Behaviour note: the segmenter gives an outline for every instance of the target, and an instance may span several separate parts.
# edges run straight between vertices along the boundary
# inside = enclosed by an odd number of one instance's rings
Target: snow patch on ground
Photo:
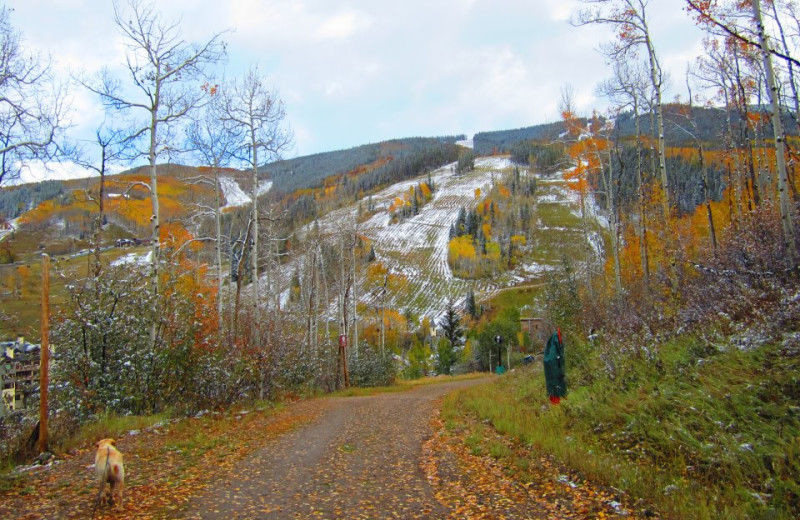
[[[251,203],[252,199],[249,194],[243,190],[235,179],[228,177],[221,177],[219,181],[226,203],[222,209],[244,206]],[[259,182],[258,195],[262,195],[266,193],[271,189],[273,182],[269,180],[263,180]]]
[[[152,262],[152,251],[150,251],[145,255],[134,253],[130,253],[115,260],[111,264],[112,266],[129,265],[139,265],[143,266],[148,265]]]
[[[520,270],[528,274],[532,275],[536,275],[546,273],[554,270],[557,268],[556,266],[544,265],[533,262],[534,263],[527,264],[520,266]]]
[[[225,198],[226,204],[223,209],[226,208],[242,206],[251,202],[251,198],[245,193],[234,179],[227,177],[219,177],[219,183]]]
[[[474,149],[474,143],[473,139],[466,139],[464,140],[455,141],[457,142],[455,144],[460,146],[472,149]]]
[[[273,184],[273,182],[269,180],[260,180],[259,183],[258,194],[259,196],[264,194],[268,192],[271,188]]]
[[[475,160],[475,169],[484,168],[492,169],[496,171],[500,171],[513,166],[513,165],[509,157],[480,157]]]

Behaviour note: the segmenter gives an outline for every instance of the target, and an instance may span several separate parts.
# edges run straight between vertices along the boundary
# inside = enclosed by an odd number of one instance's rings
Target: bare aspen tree
[[[213,215],[214,223],[215,260],[217,275],[217,313],[221,335],[223,327],[223,287],[224,283],[222,246],[225,239],[222,233],[222,189],[220,181],[220,170],[230,164],[235,149],[241,138],[235,128],[222,119],[221,105],[218,86],[205,85],[204,90],[210,95],[210,101],[187,129],[187,134],[190,148],[200,159],[203,164],[211,167],[211,177],[204,176],[196,179],[189,179],[189,182],[201,182],[210,185],[214,192],[214,205],[201,211],[201,216]]]
[[[99,163],[86,159],[82,153],[75,157],[75,162],[85,168],[96,172],[99,177],[99,185],[97,198],[90,196],[91,201],[97,204],[98,212],[92,224],[92,246],[94,250],[94,264],[92,272],[96,282],[102,271],[101,255],[102,237],[102,227],[105,221],[105,180],[109,166],[124,159],[127,152],[129,143],[123,131],[119,129],[110,129],[101,127],[96,131],[94,144],[98,148],[99,156]]]
[[[575,165],[570,175],[575,181],[579,198],[583,237],[582,246],[584,250],[585,276],[585,284],[589,298],[593,298],[592,276],[593,272],[594,256],[590,238],[586,188],[588,185],[589,165],[583,150],[577,150],[574,157]],[[573,146],[581,141],[583,136],[588,134],[592,123],[585,126],[581,120],[574,112],[574,94],[571,86],[567,85],[561,89],[561,95],[559,103],[559,109],[567,129],[565,137]],[[600,158],[594,147],[589,153],[599,160]]]
[[[158,194],[157,161],[169,152],[170,130],[185,119],[188,114],[203,103],[205,95],[197,82],[207,79],[209,67],[221,61],[226,53],[220,32],[201,44],[184,41],[178,22],[165,21],[152,5],[138,0],[128,0],[125,7],[114,1],[114,21],[122,37],[125,53],[126,83],[117,78],[107,69],[102,70],[98,83],[83,82],[86,87],[100,95],[106,107],[131,117],[129,139],[138,145],[138,157],[147,157],[150,175],[149,189],[151,201],[151,291],[158,296],[160,248],[159,240],[160,226],[160,212]],[[151,328],[151,343],[156,343],[156,322]]]
[[[640,230],[640,253],[642,274],[645,286],[649,287],[649,268],[647,238],[647,220],[646,203],[644,193],[642,136],[640,118],[642,106],[646,97],[645,93],[647,89],[645,74],[640,65],[623,60],[614,61],[614,74],[612,78],[602,83],[599,87],[599,91],[618,105],[619,109],[631,109],[634,123],[636,151],[636,171],[638,207],[638,215]],[[617,214],[617,226],[619,220]]]
[[[665,219],[670,217],[671,207],[665,153],[665,138],[662,101],[663,87],[663,75],[651,36],[647,13],[648,0],[582,0],[583,3],[591,5],[591,8],[580,11],[573,23],[577,25],[600,24],[611,25],[618,29],[618,38],[606,51],[623,60],[641,46],[645,47],[655,108],[656,126],[655,130],[658,146],[658,166],[664,197],[662,204]]]
[[[788,80],[788,84],[792,93],[792,98],[796,122],[800,130],[800,101],[795,74],[795,64],[787,60]],[[779,1],[772,1],[772,17],[778,31],[782,49],[787,56],[791,56],[791,50],[781,18],[782,17],[778,10]],[[786,15],[794,19],[796,23],[800,24],[796,13],[797,5],[793,2],[786,2],[785,7]]]
[[[268,208],[267,215],[262,217],[259,207],[260,186],[259,179],[259,167],[276,160],[291,146],[291,133],[283,126],[286,115],[284,106],[277,93],[269,89],[256,66],[247,71],[243,77],[230,83],[222,92],[222,119],[231,125],[241,136],[235,154],[238,161],[246,166],[251,175],[251,207],[249,239],[252,299],[254,326],[252,330],[254,347],[262,354],[266,353],[260,333],[260,282],[259,278],[260,246],[260,220],[267,220],[267,295],[272,291],[272,267],[275,244],[278,240],[275,235],[274,224],[281,216],[273,216],[272,207]],[[265,398],[265,378],[266,368],[262,366],[260,397]],[[272,340],[267,336],[267,347]],[[267,335],[271,334],[268,326]]]
[[[606,124],[596,131],[605,142],[604,146],[606,159],[606,165],[601,164],[599,175],[600,175],[606,206],[606,212],[610,224],[612,256],[614,271],[614,282],[616,294],[622,294],[620,250],[620,226],[618,192],[618,181],[620,173],[614,168],[614,152],[619,158],[620,152],[618,145],[619,130],[615,123],[618,113],[612,112]],[[600,154],[601,150],[597,147],[595,153]]]
[[[358,330],[359,332],[358,321],[359,317],[358,312],[358,273],[355,248],[356,243],[358,239],[358,225],[357,220],[354,222],[353,235],[353,240],[351,248],[351,262],[353,293],[352,299],[353,303],[352,318],[352,327],[353,331],[352,334],[353,338],[352,347],[354,354],[357,359],[359,352],[359,341]]]
[[[223,99],[222,106],[223,113],[222,118],[242,134],[237,151],[237,158],[247,166],[251,173],[251,219],[253,228],[251,235],[252,303],[255,320],[259,315],[259,194],[259,169],[262,165],[279,159],[281,154],[291,145],[291,135],[283,126],[286,115],[284,106],[277,93],[269,89],[257,68],[253,67],[240,79],[233,82],[221,94]],[[260,344],[258,327],[254,328],[256,347]]]
[[[685,112],[682,113],[687,123],[685,126],[679,124],[677,128],[685,132],[694,141],[698,156],[698,161],[700,170],[701,184],[709,229],[709,233],[712,251],[715,258],[717,254],[717,245],[716,232],[711,203],[710,184],[708,170],[705,159],[705,149],[700,134],[694,112],[694,98],[690,79],[691,72],[688,67],[685,77],[688,96]]]
[[[65,88],[53,79],[49,57],[28,53],[23,49],[20,35],[12,26],[10,16],[12,9],[2,6],[0,10],[0,186],[19,178],[21,170],[37,160],[43,165],[62,156],[64,151],[58,140],[63,136],[67,109]]]
[[[734,228],[738,227],[738,223],[742,215],[742,185],[745,175],[742,157],[737,148],[745,148],[744,143],[737,142],[734,130],[733,117],[737,110],[737,102],[738,96],[735,75],[735,69],[730,56],[726,51],[726,46],[721,46],[719,40],[709,39],[704,42],[706,53],[700,60],[695,76],[707,86],[717,91],[717,98],[722,101],[726,115],[722,138],[727,155],[732,158],[732,164],[727,162],[728,204],[729,217]]]
[[[775,76],[772,58],[761,12],[761,5],[760,0],[751,0],[766,77],[768,94],[770,99],[771,115],[776,152],[776,163],[778,179],[778,190],[782,229],[790,267],[794,268],[798,266],[799,256],[794,234],[793,212],[788,192],[788,176],[785,155],[785,140],[782,122],[778,87]]]

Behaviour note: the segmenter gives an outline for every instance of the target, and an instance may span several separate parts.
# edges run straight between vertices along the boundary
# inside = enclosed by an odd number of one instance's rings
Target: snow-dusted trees
[[[64,88],[57,83],[51,73],[49,58],[30,54],[23,48],[20,35],[12,25],[10,17],[12,10],[5,6],[0,6],[0,186],[19,177],[21,169],[29,166],[31,161],[49,161],[61,153],[58,142],[65,128],[66,105]]]
[[[158,390],[161,379],[167,377],[165,366],[166,352],[162,349],[154,349],[147,333],[155,308],[153,296],[141,283],[137,266],[124,265],[106,270],[93,287],[70,286],[70,312],[65,312],[54,327],[53,336],[63,348],[55,379],[60,385],[57,395],[76,418],[83,419],[103,411],[119,413],[144,413],[159,409],[163,404],[163,396]]]
[[[63,366],[66,394],[72,396],[71,405],[90,408],[84,412],[92,413],[103,408],[118,412],[144,412],[162,409],[168,402],[185,401],[195,405],[189,390],[203,388],[197,384],[209,355],[217,351],[207,345],[213,312],[206,308],[213,299],[209,298],[183,254],[190,238],[183,227],[161,230],[157,162],[164,159],[172,149],[181,124],[191,112],[206,101],[206,94],[201,86],[210,68],[224,58],[224,46],[219,33],[200,44],[184,41],[178,23],[165,21],[152,5],[136,0],[129,0],[126,5],[114,2],[115,21],[125,48],[125,72],[119,77],[106,68],[95,80],[81,81],[85,86],[100,96],[106,108],[125,123],[125,132],[97,136],[101,152],[100,171],[111,154],[110,148],[124,142],[131,147],[130,160],[146,158],[149,166],[149,183],[141,183],[149,190],[152,212],[150,220],[152,247],[149,286],[141,282],[147,279],[136,267],[126,266],[109,269],[96,279],[91,294],[76,286],[71,290],[72,304],[56,331],[65,351]],[[172,254],[160,273],[162,250],[160,244],[168,234]]]
[[[791,54],[781,19],[784,15],[800,26],[796,13],[796,6],[792,3],[784,4],[780,14],[776,2],[769,2],[773,19],[769,22],[763,13],[761,0],[751,0],[747,2],[702,2],[687,0],[688,9],[696,15],[699,23],[726,39],[735,52],[757,52],[761,62],[761,69],[757,74],[759,81],[763,78],[770,108],[769,115],[771,121],[775,152],[774,160],[776,183],[771,182],[769,170],[752,174],[754,201],[757,206],[763,197],[768,200],[774,196],[770,193],[773,184],[776,190],[788,267],[795,268],[800,264],[800,254],[795,236],[794,212],[790,193],[791,185],[787,166],[786,139],[782,118],[781,97],[782,86],[776,73],[776,58],[788,67],[789,91],[793,92],[795,109],[800,103],[797,98],[797,87],[795,83],[794,68],[800,64]],[[747,97],[739,71],[737,59],[735,73],[741,97]],[[776,48],[772,41],[781,41],[782,49]],[[768,25],[774,30],[778,34],[770,34]],[[760,85],[757,94],[762,94]]]

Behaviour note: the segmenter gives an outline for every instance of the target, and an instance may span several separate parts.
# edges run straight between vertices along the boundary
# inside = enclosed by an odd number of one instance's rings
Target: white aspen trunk
[[[658,145],[658,165],[662,187],[664,192],[663,205],[664,218],[668,219],[670,215],[670,210],[671,204],[669,194],[669,185],[665,161],[665,144],[661,82],[659,78],[659,67],[654,48],[650,39],[649,31],[645,23],[645,38],[649,61],[651,81],[655,96],[656,106],[657,141]]]
[[[221,205],[220,196],[221,188],[219,182],[219,172],[215,166],[214,171],[215,213],[215,224],[216,244],[215,251],[217,270],[217,310],[218,324],[220,336],[220,342],[222,341],[223,325],[223,274],[222,253],[221,212]]]
[[[251,146],[252,168],[252,210],[253,228],[251,258],[252,284],[253,325],[254,341],[256,349],[260,349],[259,316],[259,279],[258,264],[259,242],[258,186],[258,149],[255,132],[255,128],[251,124],[250,128]]]
[[[615,198],[614,189],[613,161],[610,144],[608,147],[608,155],[609,173],[607,177],[603,173],[602,177],[606,194],[606,210],[609,216],[611,226],[612,252],[614,266],[615,284],[616,295],[622,294],[620,257],[619,252],[619,224],[614,202]]]
[[[726,124],[728,135],[728,141],[726,145],[727,152],[733,159],[734,165],[733,170],[729,175],[729,204],[730,220],[734,227],[738,229],[738,225],[741,208],[741,185],[740,180],[742,176],[742,163],[740,153],[733,147],[733,126],[731,118],[732,114],[730,98],[725,80],[721,73],[722,92],[724,96],[725,106],[727,111]],[[732,82],[731,89],[735,90],[735,86]]]
[[[151,112],[149,158],[150,176],[150,190],[152,211],[151,220],[151,275],[152,293],[156,298],[159,294],[159,266],[160,246],[159,242],[160,230],[160,213],[157,189],[157,174],[156,155],[158,118],[159,83],[156,83],[155,101]],[[150,342],[151,348],[155,348],[157,337],[157,324],[158,316],[154,316],[150,328]]]
[[[352,278],[353,310],[352,314],[353,324],[353,343],[352,347],[354,355],[357,359],[358,355],[358,314],[357,310],[358,298],[358,291],[357,293],[358,286],[356,274],[357,273],[356,264],[355,245],[356,241],[355,236],[357,236],[357,228],[354,232],[354,236],[353,247],[351,248],[352,270]]]
[[[580,193],[580,207],[584,239],[585,259],[586,279],[585,281],[588,295],[591,300],[593,297],[593,292],[591,280],[592,270],[592,259],[591,246],[588,225],[588,220],[585,208],[586,204],[585,195],[582,190]]]
[[[637,153],[637,173],[639,204],[640,215],[639,213],[641,231],[640,242],[640,259],[645,287],[649,287],[649,264],[647,242],[647,223],[646,206],[644,196],[644,188],[642,171],[643,167],[642,162],[642,152],[641,131],[639,118],[638,97],[634,89],[634,113]]]
[[[792,91],[792,98],[794,105],[795,114],[800,116],[800,96],[798,92],[794,71],[794,64],[790,61],[787,62],[789,78],[789,84]],[[779,32],[784,53],[788,56],[791,54],[791,50],[788,45],[784,29],[777,11],[777,2],[772,1],[772,5],[774,17]],[[800,129],[800,119],[797,123]]]
[[[346,294],[345,271],[344,261],[340,262],[339,289],[339,318],[340,328],[339,332],[341,334],[347,335],[346,310]],[[339,236],[340,245],[339,243],[340,248],[339,257],[343,259],[344,253],[344,236],[343,234]]]
[[[795,269],[798,265],[798,252],[794,236],[794,227],[791,203],[789,199],[788,188],[788,177],[785,158],[785,145],[778,93],[771,56],[761,15],[760,0],[751,0],[757,27],[762,56],[764,62],[769,96],[771,104],[773,129],[776,151],[776,163],[778,172],[778,192],[782,229],[790,267]]]

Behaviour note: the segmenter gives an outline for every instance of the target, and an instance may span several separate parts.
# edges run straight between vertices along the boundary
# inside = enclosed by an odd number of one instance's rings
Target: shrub
[[[394,361],[391,355],[387,354],[381,354],[377,349],[365,344],[359,350],[357,355],[351,350],[348,351],[348,367],[351,386],[365,387],[388,386],[394,383],[396,374],[396,369]]]

